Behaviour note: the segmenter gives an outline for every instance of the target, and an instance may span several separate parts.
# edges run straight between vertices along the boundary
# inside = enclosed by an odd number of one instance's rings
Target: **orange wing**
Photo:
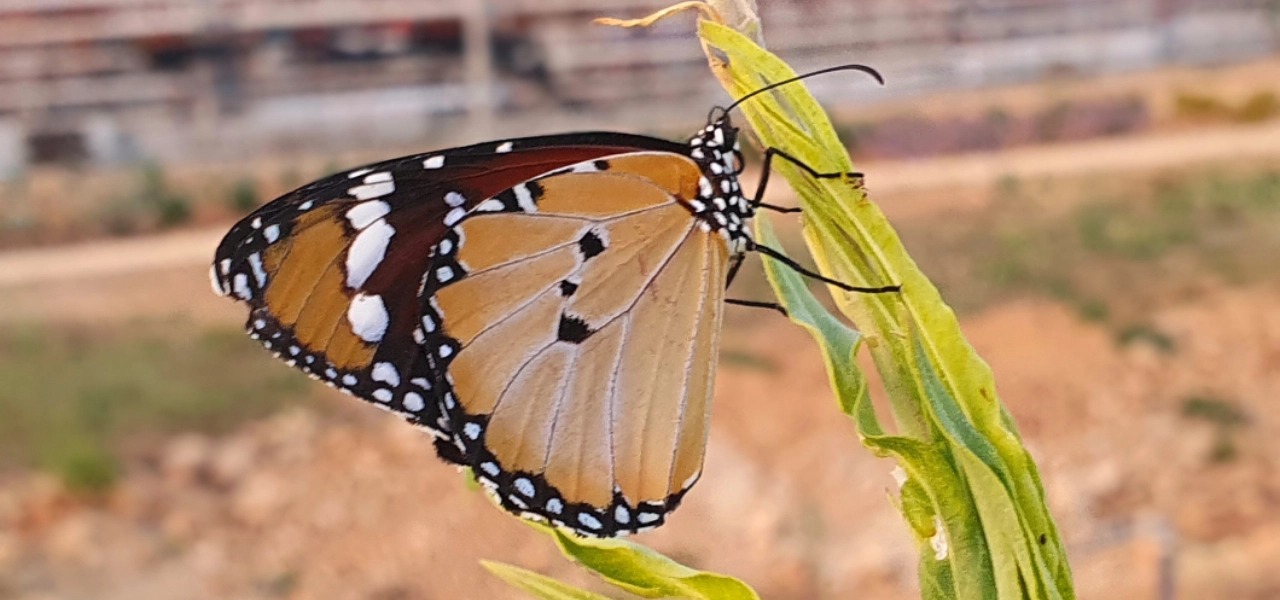
[[[431,296],[423,318],[445,405],[459,451],[469,459],[477,476],[508,510],[600,537],[658,527],[700,474],[705,447],[729,250],[724,237],[707,229],[689,206],[699,187],[700,172],[693,160],[667,152],[636,152],[584,163],[518,186],[477,207],[456,226],[457,246],[433,263],[425,285]]]
[[[398,158],[339,173],[303,187],[268,203],[237,223],[221,241],[210,272],[214,291],[249,305],[248,333],[288,364],[327,384],[399,415],[435,435],[442,459],[462,463],[432,380],[431,359],[421,349],[425,333],[420,330],[421,285],[431,257],[453,244],[453,227],[466,212],[515,185],[557,169],[632,150],[637,144],[667,148],[672,143],[618,134],[577,134],[489,143]]]

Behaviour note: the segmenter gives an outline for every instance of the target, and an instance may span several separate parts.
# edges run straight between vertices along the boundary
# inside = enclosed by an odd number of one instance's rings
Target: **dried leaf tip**
[[[659,21],[671,16],[692,10],[698,11],[703,18],[719,23],[724,24],[725,22],[721,15],[711,4],[698,0],[691,0],[681,2],[655,12],[645,17],[637,19],[620,19],[605,17],[594,19],[595,23],[604,25],[622,27],[649,27]]]

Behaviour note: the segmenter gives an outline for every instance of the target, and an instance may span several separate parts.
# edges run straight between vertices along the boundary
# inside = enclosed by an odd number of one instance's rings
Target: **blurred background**
[[[680,138],[701,124],[710,106],[727,100],[706,69],[687,16],[646,31],[591,26],[593,16],[641,16],[666,0],[0,0],[0,599],[341,598],[378,599],[516,597],[476,564],[488,557],[593,586],[536,534],[500,513],[436,458],[426,438],[393,418],[317,386],[256,348],[241,332],[243,309],[210,294],[205,265],[232,220],[287,190],[362,162],[493,138],[600,128]],[[1280,310],[1280,1],[1269,0],[762,0],[768,45],[801,71],[855,61],[879,68],[890,83],[882,88],[857,75],[812,80],[878,201],[959,315],[970,340],[994,367],[1001,392],[1039,464],[1084,598],[1280,598]],[[867,455],[833,404],[817,352],[805,334],[773,314],[728,309],[706,474],[667,526],[639,539],[691,565],[741,576],[770,598],[916,598],[916,548],[891,503],[893,464]],[[745,269],[732,294],[763,299],[769,292],[757,269]],[[779,218],[780,231],[800,249],[797,222]],[[777,185],[772,202],[794,201]]]

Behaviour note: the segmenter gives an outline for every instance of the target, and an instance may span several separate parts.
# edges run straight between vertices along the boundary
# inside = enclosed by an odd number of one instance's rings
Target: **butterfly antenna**
[[[723,110],[726,114],[747,100],[755,96],[782,86],[816,76],[834,72],[849,71],[859,71],[872,77],[881,85],[886,85],[883,77],[878,71],[871,67],[859,64],[848,64],[822,69],[769,84],[753,91],[738,99]]]

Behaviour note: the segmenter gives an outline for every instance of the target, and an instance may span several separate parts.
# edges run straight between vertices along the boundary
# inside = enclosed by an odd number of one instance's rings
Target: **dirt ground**
[[[46,474],[0,475],[0,599],[339,598],[521,598],[479,567],[478,559],[504,561],[603,590],[557,554],[546,539],[504,515],[435,458],[427,439],[401,422],[317,386],[314,402],[328,411],[293,410],[215,438],[190,433],[142,448],[134,456],[121,483],[104,498],[88,500],[70,495]],[[1179,598],[1280,598],[1280,414],[1273,410],[1280,373],[1280,286],[1217,289],[1153,308],[1149,317],[1177,346],[1177,353],[1115,343],[1113,333],[1051,300],[1025,297],[964,317],[963,330],[996,373],[999,390],[1040,466],[1053,511],[1066,540],[1081,598],[1155,598],[1170,583]],[[906,526],[891,505],[893,464],[863,451],[830,396],[815,347],[803,332],[771,314],[736,315],[725,335],[724,350],[759,357],[773,368],[720,367],[706,474],[667,526],[638,539],[688,564],[740,576],[769,598],[914,598],[916,553]],[[209,294],[205,264],[221,231],[197,230],[153,238],[0,254],[0,327],[26,322],[119,323],[160,315],[219,325],[239,323],[242,310]],[[1251,128],[1221,126],[1119,139],[900,163],[865,164],[874,196],[898,222],[981,208],[1001,178],[1123,172],[1217,162],[1280,160],[1280,129],[1274,124]],[[1208,394],[1233,400],[1248,421],[1229,435],[1235,454],[1226,462],[1210,459],[1225,433],[1183,415],[1187,399]]]
[[[397,598],[514,597],[476,564],[482,558],[500,560],[588,584],[540,536],[497,512],[483,495],[466,489],[460,475],[436,461],[426,438],[395,420],[319,389],[317,402],[336,405],[330,417],[295,410],[220,438],[186,435],[140,453],[119,487],[100,503],[76,500],[43,475],[9,477],[0,496],[0,598]],[[1215,293],[1152,315],[1180,346],[1174,357],[1139,346],[1119,349],[1108,332],[1082,322],[1060,305],[1034,299],[1005,304],[965,320],[965,332],[996,371],[1001,392],[1040,464],[1053,509],[1068,543],[1082,598],[1153,598],[1161,577],[1172,577],[1184,598],[1273,598],[1280,593],[1280,520],[1273,513],[1280,496],[1280,416],[1269,410],[1280,381],[1280,317],[1270,310],[1280,299],[1275,287]],[[915,553],[908,532],[889,502],[892,464],[859,449],[850,424],[837,416],[814,346],[800,330],[768,315],[727,332],[725,347],[759,356],[778,367],[767,371],[721,368],[706,476],[668,525],[640,540],[696,566],[739,575],[771,598],[913,598]],[[1182,418],[1181,399],[1207,389],[1238,399],[1252,421],[1236,440],[1240,456],[1225,465],[1208,461],[1215,431]],[[170,297],[203,298],[203,276],[190,270],[120,287],[129,293],[144,285]],[[237,309],[193,308],[205,318],[238,319]]]

